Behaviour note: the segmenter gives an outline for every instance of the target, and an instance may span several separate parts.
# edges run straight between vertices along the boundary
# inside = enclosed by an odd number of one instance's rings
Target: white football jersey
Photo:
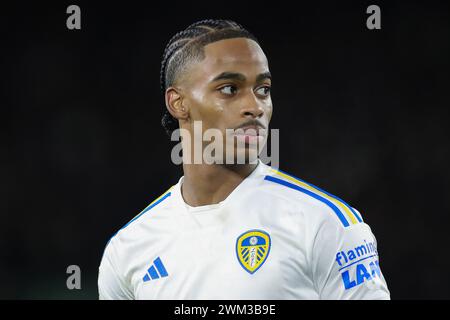
[[[184,202],[181,192],[182,179],[115,234],[107,244],[99,269],[98,287],[100,299],[314,299],[389,299],[390,295],[383,275],[380,271],[376,240],[369,227],[362,219],[359,213],[342,200],[314,186],[260,162],[255,170],[223,201],[217,204],[191,207]]]

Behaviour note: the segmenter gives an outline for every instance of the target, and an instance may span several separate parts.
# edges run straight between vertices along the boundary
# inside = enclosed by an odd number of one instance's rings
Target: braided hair
[[[239,24],[230,20],[222,20],[208,19],[193,23],[184,30],[179,32],[172,37],[165,48],[161,64],[160,79],[161,90],[165,95],[166,88],[170,87],[174,83],[178,76],[187,66],[191,62],[196,60],[200,62],[204,57],[203,47],[210,43],[225,39],[242,37],[251,39],[258,43],[258,40],[248,31]],[[174,130],[178,128],[178,122],[166,109],[163,115],[161,123],[167,134],[170,136]]]

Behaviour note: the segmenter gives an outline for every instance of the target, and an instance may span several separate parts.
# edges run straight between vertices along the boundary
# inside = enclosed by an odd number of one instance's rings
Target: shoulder
[[[154,199],[139,213],[112,235],[110,239],[107,242],[105,248],[105,253],[115,250],[111,247],[116,247],[118,249],[124,244],[132,242],[134,238],[139,238],[140,234],[139,230],[142,229],[142,225],[148,224],[149,220],[156,219],[160,217],[166,212],[168,207],[170,207],[174,186],[172,186],[162,194]]]
[[[283,200],[300,209],[309,218],[319,223],[325,221],[334,223],[338,226],[345,228],[364,222],[359,212],[342,199],[312,184],[283,171],[266,166],[264,173],[264,187],[270,194]]]

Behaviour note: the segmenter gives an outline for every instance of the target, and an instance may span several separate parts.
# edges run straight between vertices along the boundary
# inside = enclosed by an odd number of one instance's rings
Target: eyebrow
[[[267,72],[262,73],[257,76],[256,81],[257,82],[261,82],[266,79],[270,79],[270,80],[272,79],[271,74],[268,70]]]
[[[222,72],[222,73],[215,77],[212,81],[213,82],[221,80],[236,80],[244,82],[246,78],[243,74],[239,73],[231,72]],[[256,78],[256,82],[260,82],[266,79],[271,79],[271,75],[270,72],[266,72],[259,74]]]

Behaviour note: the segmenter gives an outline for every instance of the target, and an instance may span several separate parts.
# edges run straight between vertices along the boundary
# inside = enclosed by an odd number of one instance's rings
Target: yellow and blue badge
[[[269,254],[271,245],[271,240],[269,235],[267,232],[260,230],[249,230],[238,237],[236,244],[236,252],[239,262],[244,269],[251,274],[255,273],[263,264],[267,258]]]

